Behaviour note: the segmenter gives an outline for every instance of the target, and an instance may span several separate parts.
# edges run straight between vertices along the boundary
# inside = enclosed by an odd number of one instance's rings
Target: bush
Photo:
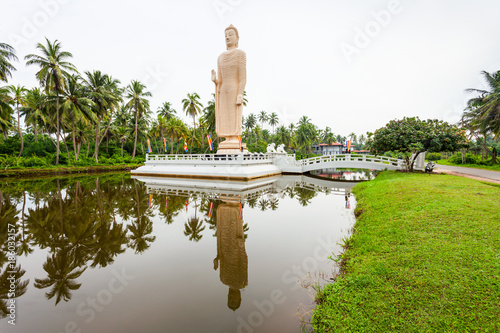
[[[466,159],[465,163],[468,164],[479,164],[481,163],[477,156],[475,155],[470,154],[466,154]],[[450,162],[456,164],[462,164],[462,153],[460,152],[449,158],[449,160]]]
[[[426,159],[429,161],[437,161],[441,159],[441,153],[437,152],[432,152],[434,153],[427,153],[426,155]]]

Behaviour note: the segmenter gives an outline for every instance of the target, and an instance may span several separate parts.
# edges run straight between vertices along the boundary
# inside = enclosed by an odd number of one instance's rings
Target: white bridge
[[[349,154],[320,156],[297,160],[295,154],[277,153],[242,153],[240,154],[202,154],[170,155],[166,154],[154,155],[146,155],[146,162],[144,166],[132,171],[133,175],[206,179],[233,180],[240,180],[244,181],[283,174],[303,174],[315,170],[334,168],[349,168],[379,170],[396,170],[405,169],[405,160],[380,156]]]

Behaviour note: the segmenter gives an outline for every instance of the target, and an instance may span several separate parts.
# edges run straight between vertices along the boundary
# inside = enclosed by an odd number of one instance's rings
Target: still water
[[[281,176],[248,183],[229,183],[146,178],[133,179],[127,174],[108,174],[104,175],[0,183],[0,325],[0,332],[42,333],[81,332],[300,332],[302,319],[308,321],[307,313],[314,305],[312,285],[327,283],[337,271],[328,256],[341,250],[339,243],[349,232],[353,224],[354,197],[349,194],[354,182],[336,182],[303,176]]]

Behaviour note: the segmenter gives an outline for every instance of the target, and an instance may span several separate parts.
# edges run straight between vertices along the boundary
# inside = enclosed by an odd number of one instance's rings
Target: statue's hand
[[[238,97],[237,98],[236,103],[237,105],[241,105],[243,102],[243,96],[244,95],[240,94],[236,96]]]
[[[216,74],[215,70],[212,70],[211,73],[211,80],[216,83]]]

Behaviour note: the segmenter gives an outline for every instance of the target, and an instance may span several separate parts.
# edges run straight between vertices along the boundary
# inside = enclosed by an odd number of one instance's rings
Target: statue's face
[[[235,46],[237,42],[237,38],[236,33],[233,29],[228,29],[230,30],[226,30],[225,33],[226,44],[228,47],[233,46]]]

